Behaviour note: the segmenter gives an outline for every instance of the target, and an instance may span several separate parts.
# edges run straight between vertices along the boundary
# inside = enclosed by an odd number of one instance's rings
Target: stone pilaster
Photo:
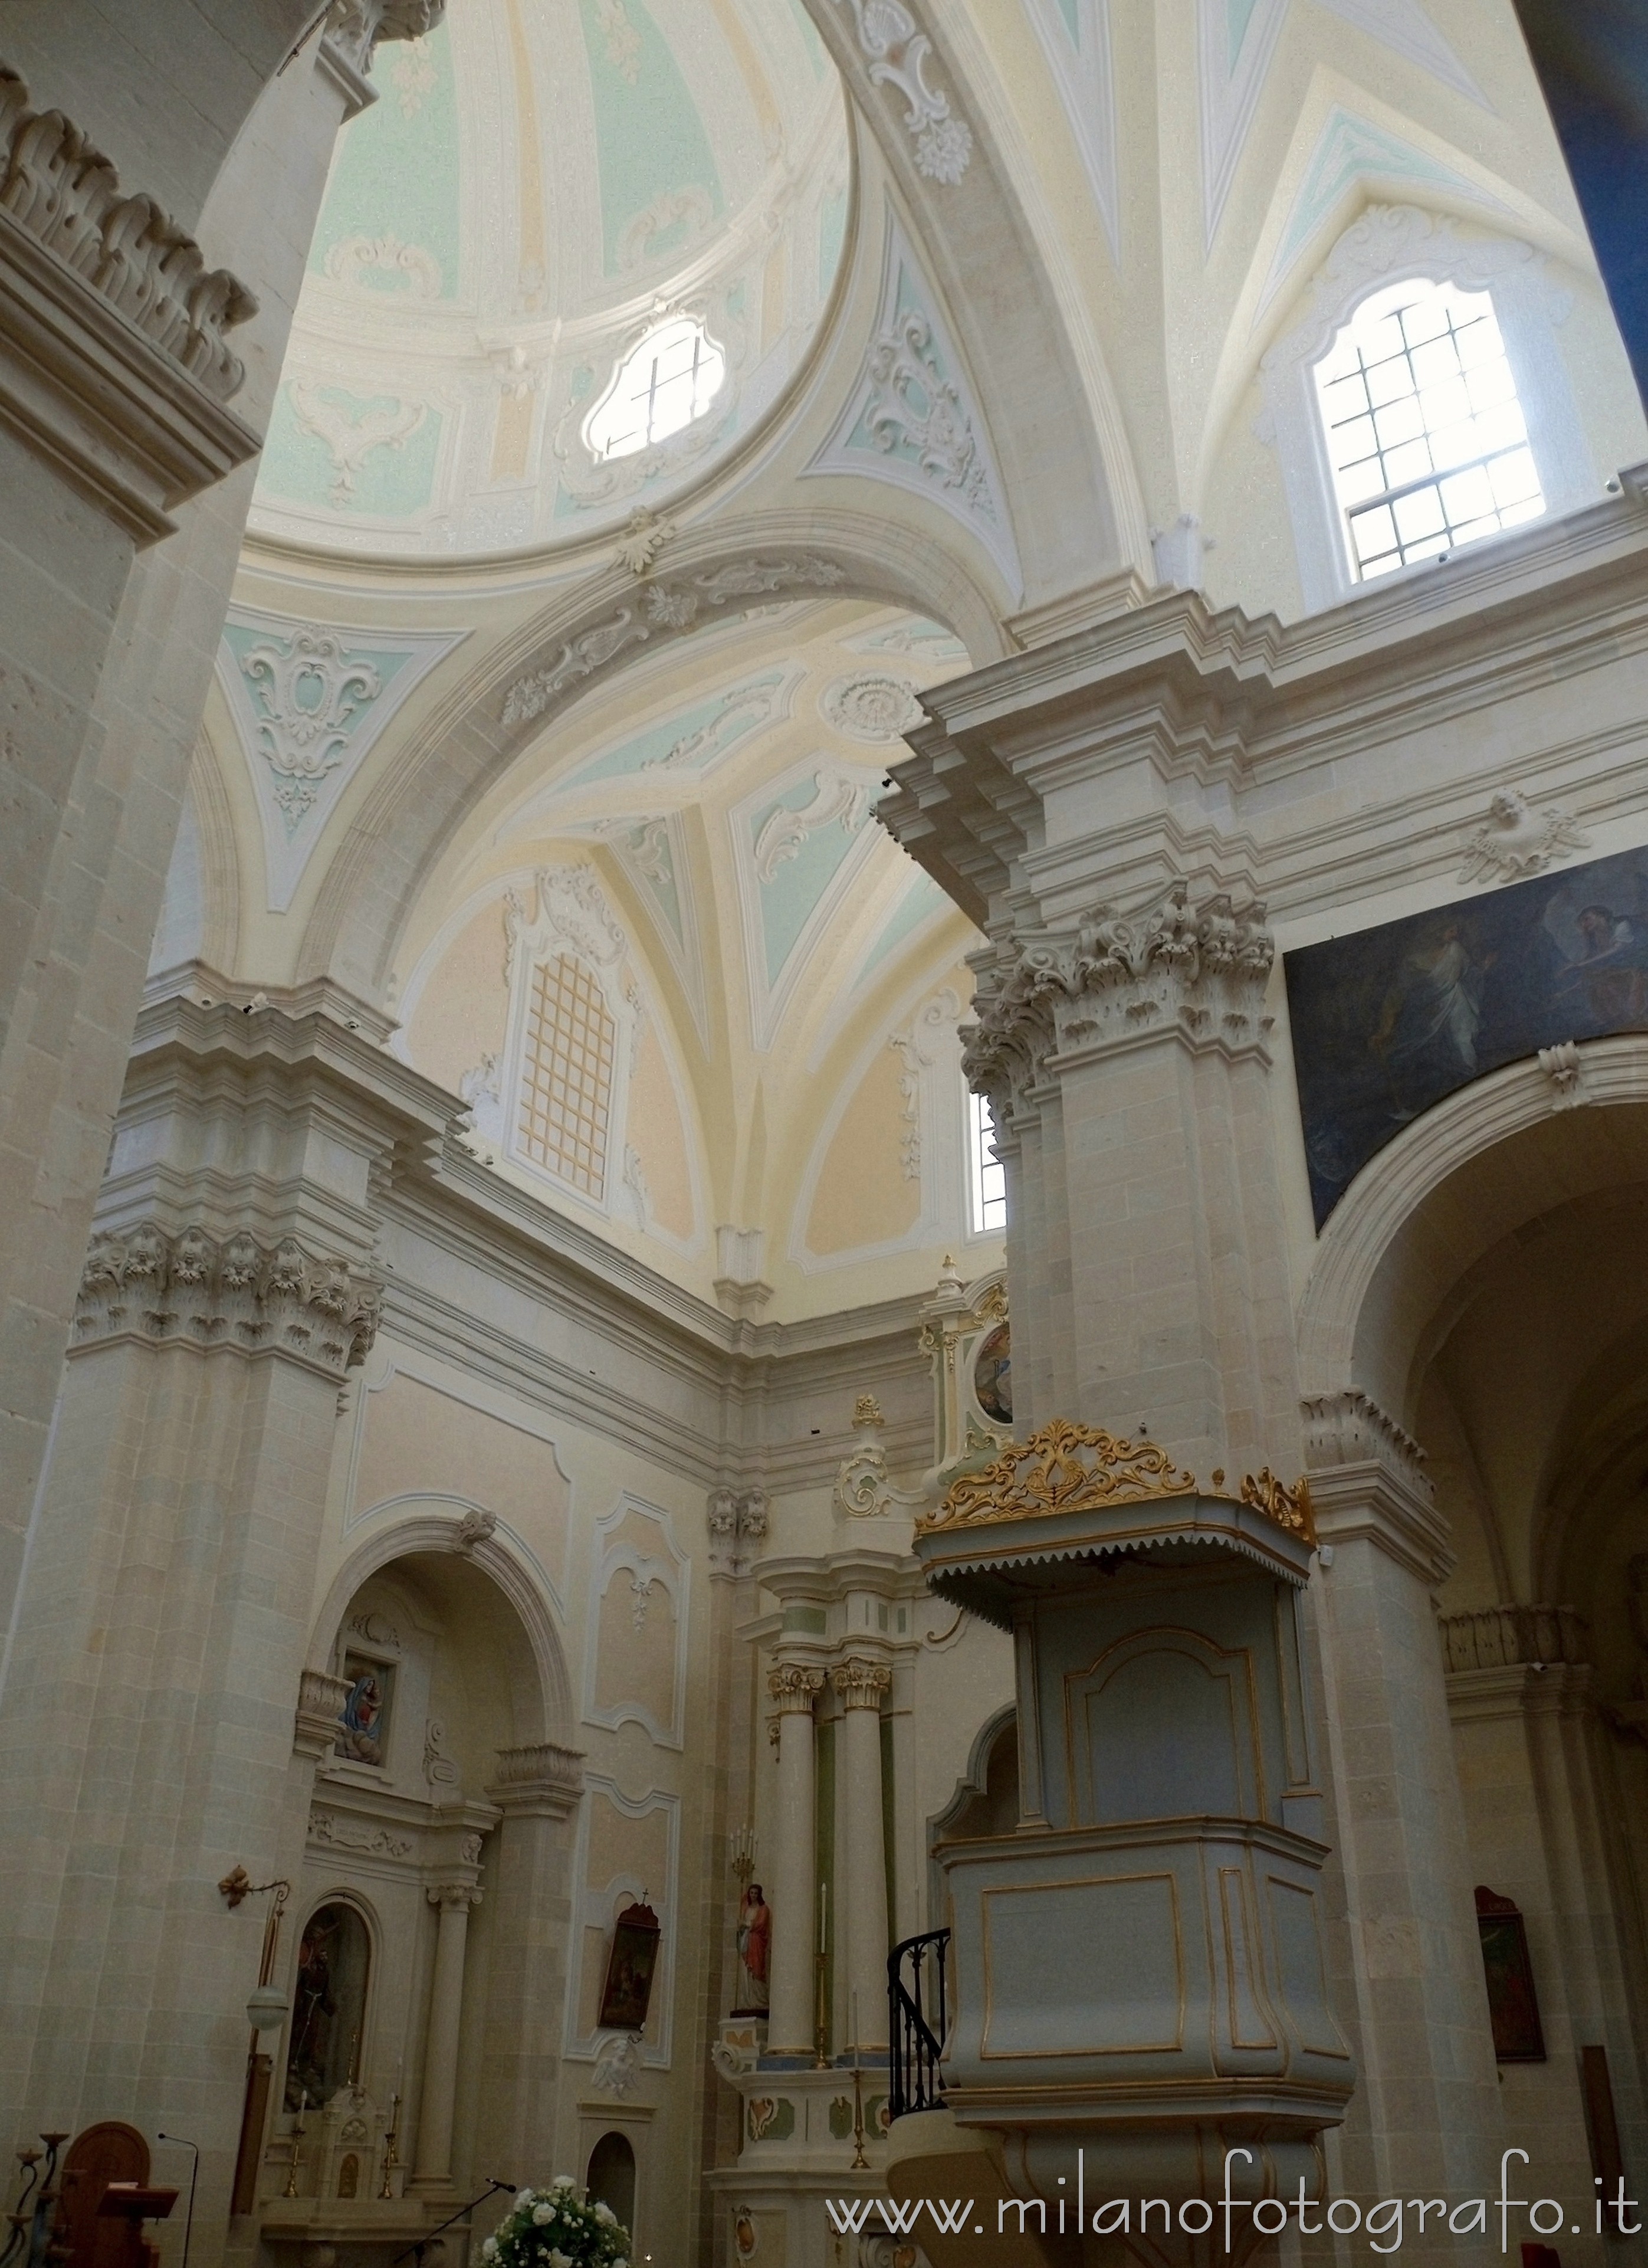
[[[499,2166],[530,2165],[542,2135],[555,2131],[570,1904],[568,1881],[575,1816],[583,1789],[582,1755],[545,1742],[498,1752],[498,1773],[486,1792],[503,1815],[489,1841],[488,1855],[491,1923],[477,2130]]]
[[[35,1822],[0,1847],[0,2123],[10,2132],[117,2117],[192,2135],[202,2145],[195,2240],[221,2241],[238,2126],[246,1994],[256,1975],[259,1923],[249,1904],[228,1913],[214,1886],[239,1863],[258,1881],[298,1877],[313,1776],[336,1716],[338,1682],[305,1668],[342,1383],[372,1346],[380,1294],[377,1206],[394,1160],[440,1137],[450,1105],[439,1090],[329,1020],[171,1002],[145,1017],[84,1277],[52,1463],[43,1491],[0,1711],[0,1767],[18,1820]]]
[[[778,1712],[777,1786],[774,1805],[775,1842],[769,1899],[774,1915],[768,2051],[775,2055],[811,2057],[815,2037],[816,1835],[815,1813],[816,1771],[814,1702],[823,1685],[824,1671],[804,1663],[782,1662],[769,1672],[769,1689]]]
[[[851,1656],[834,1668],[830,1676],[842,1709],[840,1760],[844,1845],[840,1872],[842,1933],[845,1947],[845,2037],[851,2049],[882,2052],[887,2046],[887,1958],[889,1942],[882,1796],[880,1710],[891,1685],[891,1671],[886,1663]]]
[[[1372,2194],[1482,2194],[1497,2169],[1502,2119],[1433,1593],[1452,1565],[1452,1551],[1415,1443],[1364,1395],[1353,1391],[1307,1399],[1303,1409],[1311,1497],[1322,1556],[1313,1590],[1320,1634],[1337,1845],[1344,1873],[1355,1997],[1360,2022],[1360,2083],[1345,2130],[1348,2184]]]

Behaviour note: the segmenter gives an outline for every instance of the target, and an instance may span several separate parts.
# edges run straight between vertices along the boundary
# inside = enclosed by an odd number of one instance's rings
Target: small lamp
[[[261,1983],[251,1992],[246,2005],[246,2014],[252,2030],[260,2034],[278,2029],[288,2014],[288,2003],[280,1988],[272,1984]]]

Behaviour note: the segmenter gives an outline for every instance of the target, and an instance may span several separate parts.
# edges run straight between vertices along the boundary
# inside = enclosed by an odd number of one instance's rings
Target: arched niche
[[[592,2203],[606,2203],[622,2228],[634,2237],[636,2197],[636,2161],[634,2147],[628,2136],[614,2128],[599,2136],[589,2154],[585,2179],[586,2189]]]
[[[353,1896],[327,1894],[312,1906],[298,1932],[281,2106],[288,2113],[330,2101],[339,2089],[358,2075],[360,2053],[366,2036],[373,1963],[372,1932],[363,1907]]]

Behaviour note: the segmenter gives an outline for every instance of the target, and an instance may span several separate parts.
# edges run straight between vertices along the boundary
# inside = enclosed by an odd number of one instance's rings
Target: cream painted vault
[[[8,2143],[110,2119],[202,2146],[191,2257],[288,2268],[479,2261],[491,2178],[612,2182],[646,2268],[965,2268],[967,2246],[897,2213],[929,2191],[1056,2198],[1070,2152],[1199,2195],[1233,2136],[1254,2141],[1259,2186],[1475,2196],[1513,2146],[1576,2211],[1564,2268],[1641,2258],[1586,2217],[1605,2169],[1648,2183],[1648,905],[1599,904],[1620,976],[1608,1016],[1483,1071],[1475,996],[1446,956],[1495,894],[1648,849],[1648,430],[1512,0],[271,0],[11,1],[0,17],[0,733],[17,834],[1,908],[0,2083]],[[1403,969],[1465,1069],[1313,1211],[1289,959],[1430,919]],[[936,2071],[953,2100],[903,2105],[885,1984],[890,1948],[957,1926]],[[1076,1848],[1140,1890],[1107,1969],[1055,1918],[989,1954],[990,1899],[1062,1884]],[[1507,2053],[1481,1958],[1479,1888],[1525,1929],[1543,2052]],[[602,2013],[619,1917],[644,1904],[659,1926],[644,2020]],[[1125,1797],[1061,1794],[1078,1712],[1126,1731]],[[985,1604],[1080,1490],[1070,1584]],[[1360,577],[1355,513],[1434,511],[1394,572]],[[1209,1801],[1209,1691],[1262,1729]],[[1368,320],[1366,435],[1319,373]],[[246,2021],[274,1884],[287,1889],[261,2032]],[[1344,2264],[1344,2245],[1293,2230],[1263,2255]],[[1491,2248],[1422,2228],[1405,2250],[1453,2263]],[[1141,2268],[1205,2264],[1181,2226]],[[1107,1978],[1090,2022],[1060,1961]],[[1025,2230],[1016,2268],[1070,2268]],[[825,2198],[879,2201],[843,2235]]]

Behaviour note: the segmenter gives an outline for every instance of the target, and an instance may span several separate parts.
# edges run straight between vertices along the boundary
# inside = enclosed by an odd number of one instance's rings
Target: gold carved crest
[[[918,1522],[922,1533],[1074,1513],[1115,1504],[1196,1493],[1196,1476],[1174,1465],[1165,1450],[1148,1441],[1140,1444],[1065,1419],[1055,1419],[1023,1442],[1011,1445],[984,1469],[959,1476],[936,1511]]]

